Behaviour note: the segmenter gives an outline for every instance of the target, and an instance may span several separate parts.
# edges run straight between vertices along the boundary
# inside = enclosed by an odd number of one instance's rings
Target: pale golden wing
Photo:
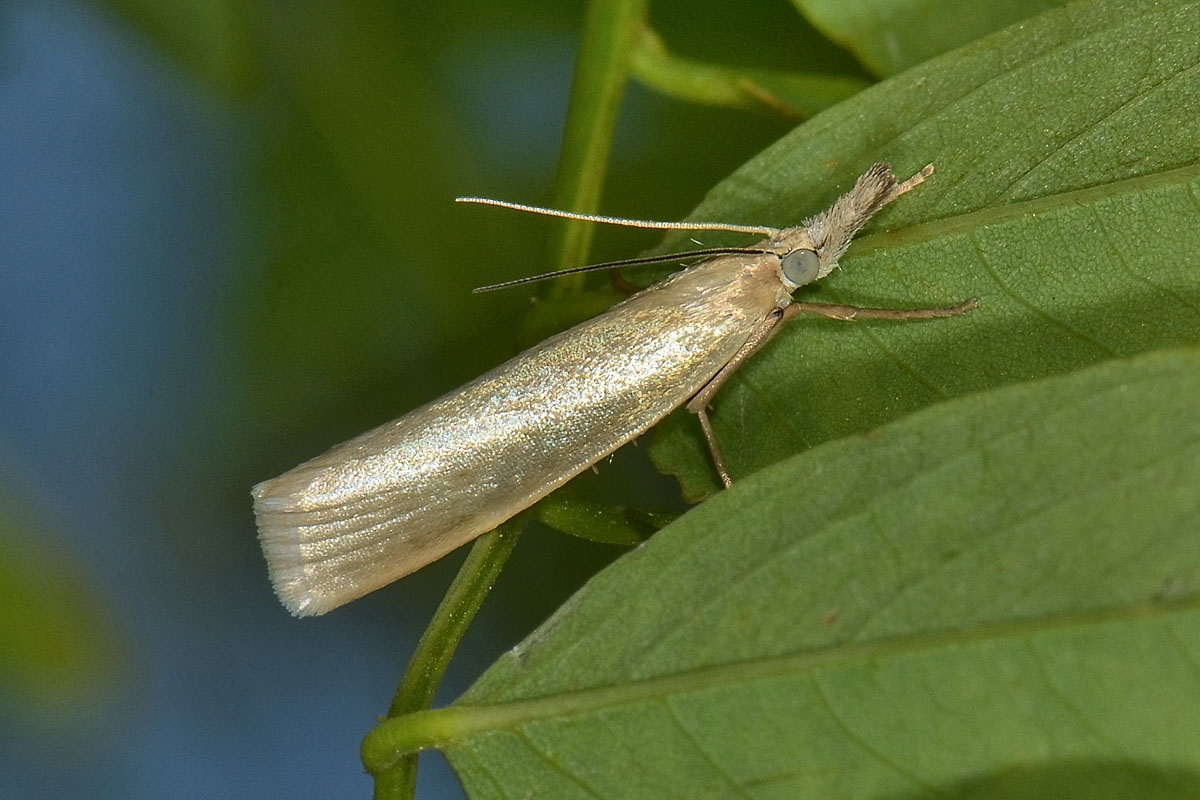
[[[776,307],[789,301],[777,277],[777,259],[722,258],[698,265],[523,353],[458,390],[253,488],[255,510],[272,582],[284,605],[296,615],[318,615],[404,576],[498,525],[646,430],[695,393],[731,358],[755,327]]]

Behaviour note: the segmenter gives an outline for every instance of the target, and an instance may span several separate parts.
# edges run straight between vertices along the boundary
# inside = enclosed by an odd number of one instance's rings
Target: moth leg
[[[795,302],[782,312],[784,321],[800,313],[811,313],[837,320],[850,321],[857,319],[872,319],[905,320],[943,318],[965,314],[977,306],[977,300],[969,299],[953,306],[915,309],[892,309],[860,307],[848,305]]]
[[[740,349],[687,404],[688,411],[697,415],[716,469],[725,487],[731,486],[732,481],[708,414],[708,409],[714,396],[744,362],[769,342],[782,328],[784,323],[801,313],[810,313],[838,320],[873,319],[906,320],[943,318],[965,314],[977,306],[977,300],[969,299],[953,306],[913,309],[884,309],[835,304],[794,302],[784,309],[775,311],[756,328]]]
[[[702,408],[692,413],[696,413],[706,440],[712,460],[725,488],[729,488],[732,484],[725,462],[713,429],[706,409]]]
[[[688,411],[697,415],[716,469],[725,487],[731,486],[732,482],[719,445],[708,415],[708,408],[714,396],[743,363],[769,342],[780,329],[785,318],[786,311],[776,309],[754,330],[739,350],[687,404]]]

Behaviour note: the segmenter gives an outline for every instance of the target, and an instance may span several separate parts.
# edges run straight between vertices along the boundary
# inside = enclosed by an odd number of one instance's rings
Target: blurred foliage
[[[54,547],[55,533],[8,493],[0,493],[0,626],[0,703],[34,728],[74,727],[101,715],[120,687],[119,668],[126,657],[121,644],[123,637],[114,617],[102,602],[103,595],[82,566],[73,562],[71,556]]]
[[[146,35],[156,46],[180,64],[184,64],[200,80],[228,96],[240,96],[251,92],[257,79],[259,66],[251,33],[257,6],[230,0],[104,0],[109,7]]]

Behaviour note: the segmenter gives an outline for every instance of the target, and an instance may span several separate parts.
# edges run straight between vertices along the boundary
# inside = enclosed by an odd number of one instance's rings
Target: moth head
[[[798,245],[783,256],[785,279],[800,286],[823,277],[835,268],[856,234],[877,211],[909,187],[908,182],[901,188],[887,163],[878,163],[861,176],[851,190],[842,196],[827,210],[805,221],[802,227],[809,244],[809,255]],[[814,262],[816,274],[809,278]],[[925,177],[923,172],[916,177]]]

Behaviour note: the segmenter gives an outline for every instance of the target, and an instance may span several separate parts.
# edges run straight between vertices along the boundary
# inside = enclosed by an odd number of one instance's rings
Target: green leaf
[[[985,3],[958,2],[949,4],[943,0],[913,0],[900,4],[886,0],[792,0],[813,24],[831,38],[856,54],[867,67],[878,75],[891,75],[965,44],[1008,25],[1062,5],[1067,0],[995,0]]]
[[[1074,5],[995,35],[874,87],[802,126],[719,185],[694,217],[786,225],[822,209],[870,163],[886,159],[906,175],[933,161],[938,173],[884,211],[842,261],[842,269],[802,298],[901,308],[945,305],[974,296],[980,307],[966,317],[917,323],[797,321],[747,364],[715,399],[713,420],[735,480],[806,447],[877,426],[945,398],[1069,370],[1110,358],[1200,341],[1200,233],[1196,200],[1200,187],[1200,83],[1200,6],[1190,1],[1137,6],[1109,2]],[[651,452],[660,467],[679,476],[687,496],[697,498],[717,488],[715,475],[694,420],[680,412],[660,428]]]
[[[1200,791],[1200,484],[1200,349],[1150,354],[948,402],[867,435],[830,443],[758,473],[697,508],[594,578],[546,624],[497,662],[454,707],[385,722],[364,743],[365,761],[374,771],[414,748],[441,747],[473,797],[636,798],[738,796],[803,798],[932,796],[1115,797],[1191,797]]]

